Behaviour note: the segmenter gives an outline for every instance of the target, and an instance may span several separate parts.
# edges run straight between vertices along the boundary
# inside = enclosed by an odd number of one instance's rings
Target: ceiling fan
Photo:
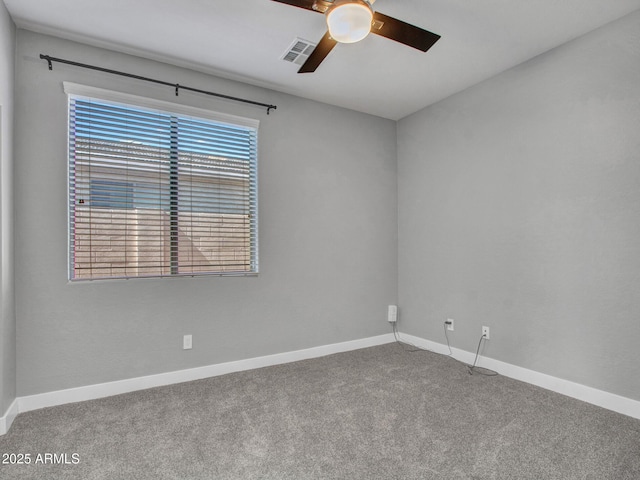
[[[440,35],[425,30],[397,19],[373,11],[372,5],[376,0],[272,0],[282,3],[317,12],[326,15],[328,30],[297,73],[303,73],[314,72],[334,47],[339,43],[354,43],[363,39],[371,32],[425,52],[440,39]]]

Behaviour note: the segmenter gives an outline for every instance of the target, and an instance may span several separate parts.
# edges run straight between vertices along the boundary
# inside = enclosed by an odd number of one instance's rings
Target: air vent
[[[315,49],[316,45],[306,40],[300,38],[296,38],[289,47],[286,51],[281,58],[285,61],[299,65],[303,65],[306,60],[314,49]]]

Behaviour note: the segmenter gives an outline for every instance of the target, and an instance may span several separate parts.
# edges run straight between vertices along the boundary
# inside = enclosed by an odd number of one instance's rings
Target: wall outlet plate
[[[487,340],[491,339],[490,338],[490,328],[486,326],[483,326],[482,329],[482,336]]]
[[[188,334],[190,335],[184,335],[183,340],[183,349],[192,349],[192,335]]]
[[[393,323],[397,322],[397,306],[395,305],[389,305],[388,308],[388,322]]]
[[[454,319],[448,318],[450,319],[446,319],[448,320],[446,321],[451,323],[447,323],[447,330],[450,331],[454,331]]]

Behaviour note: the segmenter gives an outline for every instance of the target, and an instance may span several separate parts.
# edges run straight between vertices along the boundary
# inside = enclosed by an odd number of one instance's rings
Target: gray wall
[[[634,13],[398,122],[399,227],[399,300],[402,310],[402,331],[444,343],[442,323],[448,316],[456,320],[456,329],[451,336],[453,345],[474,352],[484,324],[491,327],[491,338],[484,351],[489,357],[639,400],[640,320],[640,12]]]
[[[0,1],[0,150],[0,293],[0,416],[3,416],[16,396],[16,352],[15,343],[16,333],[13,269],[13,104],[13,94],[15,66],[15,27],[5,7],[4,2]]]
[[[18,395],[26,395],[310,347],[386,333],[385,305],[400,301],[400,330],[443,343],[442,323],[447,316],[457,320],[452,345],[473,352],[484,324],[493,329],[483,354],[504,361],[640,400],[637,378],[640,299],[640,137],[640,11],[400,121],[396,123],[158,63],[19,30],[15,114],[15,202]],[[67,282],[66,98],[60,83],[65,80],[188,104],[260,119],[260,276],[256,278],[190,278],[93,282],[72,285]],[[2,192],[2,409],[15,397],[15,359],[11,240],[11,84],[14,42],[11,22],[2,8],[1,56],[3,121]],[[279,105],[269,117],[261,109],[184,93],[177,100],[170,89],[62,65],[49,72],[39,53],[92,63]],[[180,338],[187,333],[194,334],[194,350],[182,351]]]
[[[18,395],[25,395],[307,348],[387,333],[386,305],[397,301],[397,179],[395,122],[221,79],[171,66],[19,30],[16,93],[16,287],[18,321]],[[260,275],[255,278],[190,278],[115,280],[69,284],[67,280],[67,174],[66,137],[67,101],[60,82],[69,81],[188,104],[261,120],[259,139]],[[55,63],[52,73],[38,56],[42,53],[275,104],[279,107],[267,117],[265,110],[184,92],[176,99],[172,89]],[[193,350],[182,351],[182,334],[193,334]]]

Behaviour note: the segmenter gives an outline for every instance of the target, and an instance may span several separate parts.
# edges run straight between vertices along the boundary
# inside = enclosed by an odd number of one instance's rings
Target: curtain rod
[[[176,97],[179,93],[179,89],[190,91],[235,101],[263,107],[267,108],[267,114],[269,114],[271,109],[277,109],[277,106],[222,94],[212,92],[181,85],[177,83],[173,83],[119,71],[58,58],[47,55],[40,54],[40,59],[47,60],[49,70],[53,70],[52,62],[57,62],[75,66],[136,79],[159,84],[174,87]]]

